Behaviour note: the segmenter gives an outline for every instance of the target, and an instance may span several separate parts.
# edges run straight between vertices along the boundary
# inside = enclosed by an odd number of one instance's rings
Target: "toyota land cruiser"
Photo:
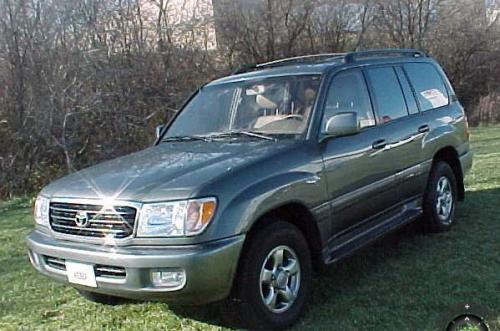
[[[422,52],[414,50],[373,50],[343,54],[325,54],[280,60],[246,68],[201,87],[166,126],[158,128],[155,146],[71,174],[46,186],[37,197],[34,210],[35,228],[26,239],[31,263],[41,273],[75,287],[86,298],[99,302],[111,302],[117,297],[164,301],[181,304],[203,304],[228,298],[250,327],[281,328],[291,325],[303,312],[310,293],[312,270],[335,262],[385,234],[413,221],[430,231],[446,231],[453,225],[456,202],[464,198],[464,174],[472,165],[468,128],[463,109],[442,69],[435,61]]]

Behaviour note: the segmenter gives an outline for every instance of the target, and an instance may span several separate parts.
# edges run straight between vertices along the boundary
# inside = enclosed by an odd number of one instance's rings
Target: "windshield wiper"
[[[239,136],[244,136],[256,138],[273,141],[277,141],[277,139],[272,137],[266,136],[266,135],[250,131],[238,130],[233,130],[235,131],[230,131],[218,133],[211,134],[206,136],[205,137],[209,139],[236,136],[241,135]]]
[[[203,141],[207,142],[211,140],[207,137],[201,136],[174,136],[172,137],[167,137],[162,140],[162,142],[168,142],[187,141]]]

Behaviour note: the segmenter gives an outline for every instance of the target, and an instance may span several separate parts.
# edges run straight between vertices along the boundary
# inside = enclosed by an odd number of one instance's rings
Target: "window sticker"
[[[432,104],[433,108],[436,108],[444,106],[448,104],[448,99],[440,90],[436,89],[427,89],[429,90],[422,91],[421,94],[424,98]]]

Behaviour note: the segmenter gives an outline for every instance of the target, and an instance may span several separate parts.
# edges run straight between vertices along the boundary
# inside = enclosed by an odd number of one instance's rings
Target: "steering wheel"
[[[291,114],[286,116],[281,120],[287,120],[292,119],[300,121],[303,121],[304,120],[304,116],[296,114]]]

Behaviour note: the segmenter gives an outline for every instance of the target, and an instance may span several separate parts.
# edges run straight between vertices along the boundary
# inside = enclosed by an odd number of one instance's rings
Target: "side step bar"
[[[370,227],[364,229],[355,233],[350,232],[335,240],[328,245],[324,252],[325,260],[325,264],[330,264],[350,255],[359,249],[360,249],[388,233],[393,231],[413,221],[422,215],[422,209],[420,208],[407,209],[405,205],[400,213],[397,214],[384,220],[380,220]]]

